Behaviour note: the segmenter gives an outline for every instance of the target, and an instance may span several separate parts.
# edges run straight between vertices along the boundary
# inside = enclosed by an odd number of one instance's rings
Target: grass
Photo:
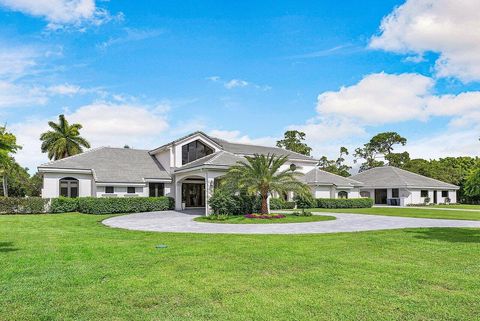
[[[374,215],[396,216],[407,217],[445,219],[474,220],[480,220],[480,212],[466,211],[456,211],[426,208],[392,207],[373,207],[371,208],[363,208],[341,209],[328,209],[320,208],[310,209],[308,210],[314,212],[347,213],[367,214]]]
[[[195,218],[194,220],[199,222],[212,223],[239,224],[271,224],[294,223],[300,223],[309,222],[322,221],[335,220],[335,217],[331,216],[322,215],[302,216],[297,216],[290,214],[283,214],[287,217],[278,219],[258,219],[246,218],[243,216],[231,216],[224,220],[214,220],[203,216]]]
[[[479,210],[480,212],[480,205],[462,204],[455,204],[449,205],[437,204],[439,205],[435,205],[432,207],[445,208],[460,209]]]
[[[75,320],[81,321],[112,320],[341,320],[476,320],[480,309],[478,278],[480,272],[480,229],[417,229],[314,235],[221,235],[139,232],[108,228],[99,223],[108,216],[73,214],[35,215],[0,216],[0,320]],[[156,249],[158,244],[166,244],[168,248]]]

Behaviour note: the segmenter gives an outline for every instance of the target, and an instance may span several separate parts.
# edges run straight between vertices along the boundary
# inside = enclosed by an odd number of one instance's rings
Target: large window
[[[182,165],[186,164],[200,158],[213,153],[214,151],[213,149],[207,146],[197,139],[196,141],[186,144],[182,146]]]
[[[114,186],[105,186],[105,193],[108,194],[113,194],[114,192]]]
[[[127,187],[127,193],[130,194],[135,194],[136,192],[136,188],[134,187]]]
[[[421,190],[421,197],[428,197],[428,190]]]
[[[449,197],[449,193],[448,190],[443,190],[441,193],[442,197],[446,198]]]
[[[157,197],[164,196],[164,183],[150,183],[149,186],[149,196],[152,197]]]
[[[75,198],[78,197],[79,193],[79,183],[77,179],[70,177],[66,177],[68,178],[62,178],[59,183],[60,185],[60,196],[65,197]]]

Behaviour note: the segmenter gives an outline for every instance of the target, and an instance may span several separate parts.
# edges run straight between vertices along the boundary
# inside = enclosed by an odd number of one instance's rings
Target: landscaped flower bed
[[[248,214],[244,215],[245,218],[256,219],[278,219],[285,218],[286,216],[282,214]]]

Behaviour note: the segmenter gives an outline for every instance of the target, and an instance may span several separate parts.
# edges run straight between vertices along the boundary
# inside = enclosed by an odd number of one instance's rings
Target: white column
[[[175,195],[174,194],[175,200],[175,209],[178,210],[182,210],[182,184],[180,180],[180,182],[175,179],[174,185]]]
[[[209,175],[208,171],[205,176],[205,214],[206,216],[210,215],[212,211],[209,204],[209,200],[212,195],[213,195],[214,187],[214,178],[209,176]]]

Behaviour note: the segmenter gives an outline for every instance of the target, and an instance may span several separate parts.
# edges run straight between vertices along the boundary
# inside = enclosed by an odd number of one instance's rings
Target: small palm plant
[[[283,170],[279,169],[287,162],[287,156],[277,156],[273,154],[263,155],[256,154],[252,157],[246,156],[246,161],[241,161],[230,168],[225,177],[224,184],[229,187],[238,190],[245,190],[248,194],[261,196],[261,214],[268,214],[268,196],[275,192],[281,195],[287,192],[292,191],[298,194],[304,194],[309,193],[309,189],[307,185],[298,180],[298,177],[302,175],[293,168],[288,168]]]
[[[59,122],[57,123],[50,121],[48,124],[53,130],[48,131],[41,134],[40,139],[42,142],[41,149],[43,153],[48,152],[49,159],[58,160],[70,156],[78,154],[83,152],[83,147],[90,148],[89,142],[80,136],[80,129],[82,129],[82,124],[69,124],[64,115],[59,115]]]

